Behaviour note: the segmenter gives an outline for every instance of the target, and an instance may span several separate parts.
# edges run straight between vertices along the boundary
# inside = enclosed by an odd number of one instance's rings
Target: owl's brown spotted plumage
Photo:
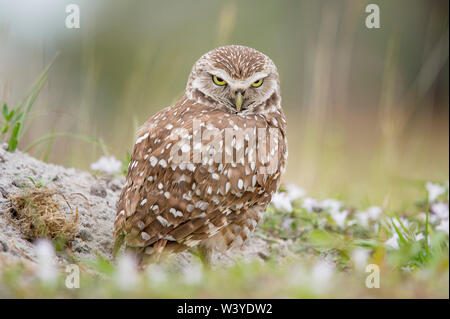
[[[224,46],[203,55],[195,64],[189,77],[185,96],[174,105],[162,110],[148,120],[139,130],[129,166],[125,184],[118,203],[114,234],[117,248],[123,242],[141,257],[158,255],[162,253],[179,252],[189,247],[198,245],[207,251],[222,250],[241,245],[247,240],[256,227],[279,184],[281,175],[284,171],[287,157],[286,122],[280,103],[278,70],[269,58],[256,50],[242,46]]]

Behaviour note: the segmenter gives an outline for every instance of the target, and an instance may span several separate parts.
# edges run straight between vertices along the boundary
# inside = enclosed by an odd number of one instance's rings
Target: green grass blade
[[[18,145],[18,137],[20,130],[21,126],[21,122],[17,122],[14,126],[13,130],[9,139],[8,146],[8,151],[10,152],[14,152],[16,149]]]
[[[395,224],[393,219],[391,217],[391,223],[399,237],[402,243],[407,244],[407,240],[404,237],[402,233],[397,227]],[[396,216],[395,216],[398,221],[400,219]]]
[[[101,141],[91,137],[77,134],[73,133],[63,132],[57,132],[55,133],[51,133],[43,136],[37,139],[27,146],[24,150],[24,152],[27,152],[38,145],[49,140],[51,140],[55,138],[56,137],[67,137],[75,139],[94,144],[106,149],[107,145]]]
[[[3,104],[2,113],[3,115],[6,120],[8,120],[8,114],[9,116],[8,108],[6,103]]]
[[[429,217],[430,205],[428,199],[427,201],[426,213],[425,228],[425,246],[426,254],[429,255],[429,251],[428,236],[429,221]]]
[[[39,85],[41,82],[43,77],[47,76],[48,73],[51,67],[59,54],[60,53],[57,53],[46,67],[41,73],[39,76],[29,89],[24,96],[14,108],[16,110],[21,110],[23,106],[36,89]]]
[[[54,143],[54,139],[55,137],[51,138],[50,138],[45,149],[42,159],[44,162],[48,162],[49,157]],[[53,130],[50,134],[54,134]]]
[[[21,114],[18,120],[18,122],[24,122],[34,103],[40,92],[45,84],[47,80],[47,76],[44,76],[39,83],[39,84],[36,88],[36,89],[31,95],[27,102],[24,110]],[[19,130],[19,140],[21,136],[22,138],[23,133],[23,129]]]

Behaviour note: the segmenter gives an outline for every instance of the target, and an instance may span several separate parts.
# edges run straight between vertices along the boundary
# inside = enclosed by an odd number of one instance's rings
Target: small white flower
[[[431,206],[431,210],[437,217],[440,220],[449,218],[449,207],[448,203],[436,203]]]
[[[119,172],[122,166],[122,163],[114,157],[112,156],[108,157],[102,156],[98,161],[91,164],[90,167],[92,170],[105,172],[109,174],[113,174]]]
[[[277,192],[272,196],[272,200],[271,202],[274,207],[278,210],[282,210],[288,212],[294,211],[290,200],[286,193],[282,192]]]
[[[287,193],[287,197],[292,201],[305,196],[306,192],[306,191],[300,188],[294,184],[287,184],[286,187]]]
[[[399,242],[398,244],[399,237],[397,233],[394,233],[392,237],[385,242],[385,245],[394,249],[399,249]]]
[[[371,220],[375,220],[378,219],[379,215],[382,213],[382,209],[380,207],[376,206],[370,206],[366,211],[366,212]]]
[[[38,268],[37,275],[41,280],[45,282],[52,283],[56,281],[58,274],[57,270],[55,266],[55,258],[56,258],[53,246],[48,240],[38,240],[35,245],[35,249],[37,257],[38,264]]]
[[[311,213],[315,210],[314,209],[318,207],[319,205],[317,201],[317,200],[314,199],[309,197],[307,197],[303,199],[302,207],[308,212]]]
[[[420,234],[416,234],[414,240],[416,241],[420,241],[424,239],[425,239],[425,237],[423,233],[418,233]],[[431,237],[432,236],[428,235],[428,245],[431,245]]]
[[[415,235],[415,240],[418,241],[419,241],[425,238],[426,237],[422,234],[424,233],[420,233]]]
[[[357,224],[357,221],[355,220],[351,220],[347,222],[347,226],[350,227]]]
[[[424,212],[420,212],[417,216],[417,217],[420,221],[425,222],[426,220],[426,213]],[[432,218],[434,216],[430,216],[430,222],[433,223]]]
[[[312,270],[311,275],[313,286],[312,288],[318,293],[322,293],[330,288],[331,282],[334,272],[334,267],[328,263],[324,261],[320,261],[316,263]]]
[[[352,252],[351,258],[356,269],[362,271],[360,270],[364,270],[367,265],[367,263],[369,256],[369,250],[364,248],[359,247],[355,249]]]
[[[437,226],[436,227],[437,232],[438,230],[443,231],[448,235],[449,235],[449,221],[447,218],[446,220],[442,220],[440,224]]]
[[[320,204],[321,208],[325,210],[329,210],[331,214],[331,212],[339,212],[343,204],[342,202],[334,199],[324,199]]]
[[[357,213],[356,216],[361,226],[366,227],[364,228],[368,227],[370,219],[371,220],[377,220],[382,211],[381,207],[373,206],[367,209],[367,210],[360,212]]]
[[[361,226],[365,228],[367,228],[369,224],[369,216],[367,212],[363,211],[364,212],[359,212],[356,214],[356,218]]]
[[[190,285],[194,285],[200,283],[203,277],[203,272],[202,265],[198,263],[193,263],[183,268],[183,278],[185,283]]]
[[[447,187],[437,184],[429,182],[426,183],[426,187],[428,194],[428,201],[430,202],[434,202],[436,199],[447,191]]]
[[[116,272],[114,277],[116,283],[119,288],[125,290],[129,290],[133,288],[137,284],[138,280],[137,265],[136,260],[132,256],[125,254],[119,259]]]
[[[336,210],[331,210],[330,213],[330,215],[332,218],[340,228],[344,228],[345,226],[346,219],[348,214],[348,211],[345,210],[345,211],[340,212]]]

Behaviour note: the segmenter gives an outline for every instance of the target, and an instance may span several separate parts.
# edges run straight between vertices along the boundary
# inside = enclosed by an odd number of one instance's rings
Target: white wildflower
[[[98,161],[91,164],[90,167],[92,170],[105,172],[109,174],[113,174],[119,172],[122,166],[122,163],[114,157],[112,156],[108,157],[104,156],[102,156]]]
[[[431,206],[431,211],[437,216],[438,220],[447,219],[449,218],[449,207],[448,203],[436,203]]]
[[[368,227],[370,219],[371,220],[377,220],[382,211],[381,207],[373,206],[365,210],[366,211],[358,212],[356,215],[357,220],[359,221],[360,225],[364,227]]]
[[[425,239],[425,237],[423,233],[418,233],[420,234],[416,234],[414,240],[416,241],[420,241],[424,239]],[[432,236],[428,235],[428,245],[431,245],[431,237]]]
[[[130,290],[138,283],[137,263],[134,257],[130,255],[125,254],[119,259],[114,279],[115,279],[115,282],[119,288],[125,290]]]
[[[331,214],[331,212],[339,212],[343,204],[342,202],[334,199],[324,199],[320,204],[321,208],[325,210],[329,210]]]
[[[294,184],[287,184],[286,187],[287,193],[287,197],[292,201],[305,196],[306,195],[306,191],[300,188]]]
[[[425,222],[426,220],[426,213],[424,212],[419,212],[421,213],[417,214],[417,217],[420,221]],[[436,217],[434,216],[430,216],[430,222],[433,223],[432,218],[433,220],[433,217]],[[436,220],[438,219],[434,218]]]
[[[38,240],[35,245],[35,249],[37,257],[38,264],[38,268],[37,275],[42,281],[49,283],[54,283],[58,277],[58,273],[55,264],[55,258],[56,258],[53,246],[49,241],[45,240]]]
[[[363,211],[364,212],[359,212],[355,214],[356,218],[361,226],[365,228],[367,228],[369,224],[369,214],[368,216],[367,212]]]
[[[356,269],[360,271],[364,270],[367,265],[367,263],[369,256],[369,250],[364,248],[358,247],[352,251],[351,258],[354,265]]]
[[[307,197],[303,199],[302,207],[308,212],[311,213],[319,206],[319,204],[316,199],[311,198]]]
[[[344,228],[345,226],[346,219],[348,214],[348,211],[345,210],[345,211],[340,212],[336,210],[331,210],[330,213],[330,215],[332,218],[340,228]]]
[[[328,263],[324,261],[320,261],[316,263],[312,270],[311,276],[313,285],[313,289],[318,293],[322,293],[326,291],[330,288],[333,275],[334,271],[334,267]]]
[[[431,202],[435,202],[436,199],[447,191],[447,187],[443,186],[442,185],[429,182],[426,183],[426,187],[428,194],[428,201]]]
[[[291,202],[289,198],[285,192],[277,192],[272,196],[272,200],[271,202],[274,207],[278,210],[281,210],[289,212],[293,211],[293,208]]]
[[[357,222],[356,220],[351,220],[347,222],[347,226],[350,227],[358,223]]]
[[[385,242],[385,245],[394,249],[399,249],[399,242],[398,244],[399,237],[397,233],[393,233],[393,236]]]
[[[449,221],[447,218],[446,220],[442,220],[440,224],[434,228],[438,231],[444,231],[448,236],[449,234]]]
[[[366,212],[371,220],[375,220],[378,219],[379,215],[382,213],[382,209],[380,207],[376,206],[370,206],[366,211]]]

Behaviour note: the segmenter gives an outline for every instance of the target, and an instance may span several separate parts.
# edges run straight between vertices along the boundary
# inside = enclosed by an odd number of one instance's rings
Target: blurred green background
[[[110,154],[124,160],[132,146],[136,128],[157,111],[181,98],[192,65],[203,53],[223,44],[241,44],[256,48],[270,56],[278,67],[281,78],[282,102],[288,121],[289,161],[284,180],[294,182],[316,197],[334,196],[356,205],[378,204],[402,209],[406,198],[419,198],[423,193],[423,183],[428,180],[445,182],[449,177],[449,124],[448,1],[405,0],[401,1],[263,1],[259,0],[237,1],[192,0],[188,1],[118,1],[0,0],[0,102],[15,105],[58,51],[49,78],[34,107],[18,149],[23,149],[38,138],[51,132],[71,132],[100,139],[106,143]],[[86,169],[105,152],[100,147],[75,139],[62,137],[52,140],[49,162]],[[65,29],[65,6],[70,3],[79,4],[81,12],[81,29]],[[367,29],[365,25],[367,3],[379,4],[381,12],[381,29]],[[42,159],[49,145],[43,143],[29,152]]]

